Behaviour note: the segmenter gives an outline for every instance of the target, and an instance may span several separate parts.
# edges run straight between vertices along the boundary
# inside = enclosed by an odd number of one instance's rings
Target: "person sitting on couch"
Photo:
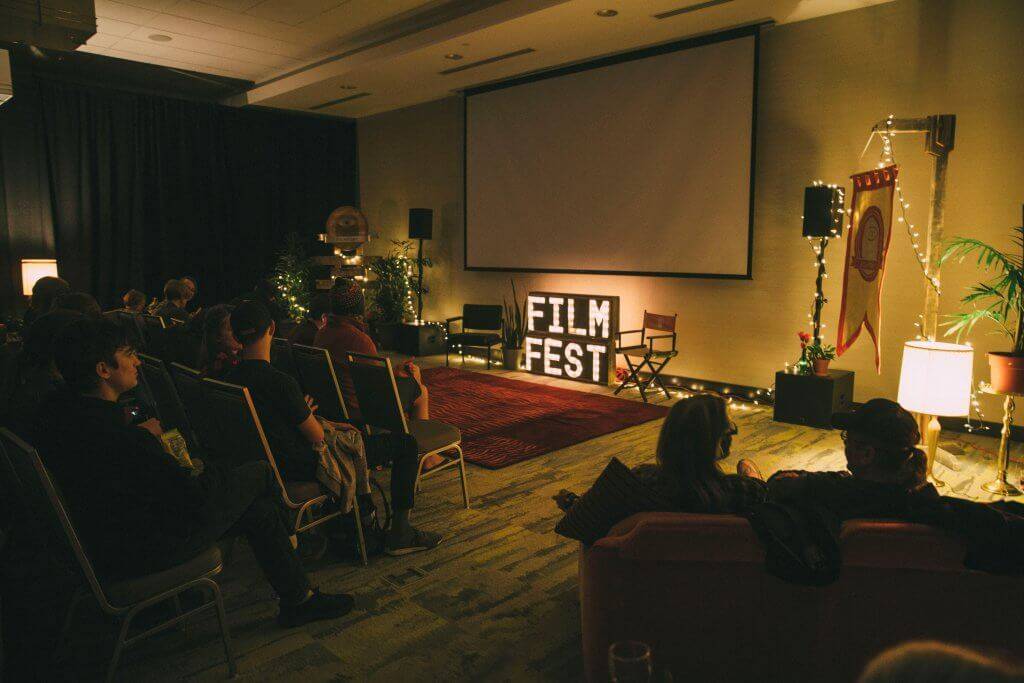
[[[817,507],[832,512],[841,520],[860,518],[906,518],[911,499],[918,496],[937,497],[938,493],[926,479],[926,458],[924,452],[916,447],[920,439],[919,428],[913,416],[894,401],[877,398],[867,402],[854,411],[834,414],[832,425],[840,430],[845,449],[848,471],[811,472],[796,470],[779,471],[767,480],[769,499],[779,503],[795,503]],[[742,459],[737,466],[738,473],[754,478],[762,477],[752,461]]]
[[[732,437],[738,430],[730,418],[725,399],[720,395],[708,393],[678,401],[670,410],[660,432],[656,454],[657,463],[640,465],[631,471],[644,487],[667,505],[665,511],[677,511],[711,513],[744,513],[754,505],[765,501],[767,494],[766,484],[757,478],[723,473],[718,462],[728,456]],[[563,489],[552,498],[563,511],[568,511],[579,497]]]

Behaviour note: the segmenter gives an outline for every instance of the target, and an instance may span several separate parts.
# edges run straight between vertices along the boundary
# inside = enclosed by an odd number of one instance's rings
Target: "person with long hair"
[[[234,307],[222,303],[208,309],[203,320],[202,339],[198,366],[205,375],[212,378],[218,378],[225,372],[239,363],[242,346],[235,338],[230,325],[230,314]]]
[[[632,470],[645,486],[674,504],[673,511],[716,513],[743,513],[752,506],[765,501],[767,493],[765,483],[758,479],[724,472],[718,463],[729,455],[732,438],[738,430],[730,418],[726,400],[718,394],[706,393],[681,400],[672,406],[661,428],[656,451],[656,463],[640,465]],[[567,510],[575,502],[576,495],[563,489],[553,498],[560,508]]]
[[[32,289],[32,294],[28,310],[23,317],[24,325],[27,327],[38,318],[51,310],[54,300],[60,295],[70,291],[69,282],[57,277],[47,276],[37,280]]]

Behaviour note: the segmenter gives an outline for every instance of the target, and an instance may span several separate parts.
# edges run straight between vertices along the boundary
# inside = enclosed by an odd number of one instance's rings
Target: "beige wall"
[[[903,118],[945,112],[957,114],[957,137],[948,175],[947,235],[968,234],[1010,247],[1010,227],[1021,224],[1024,178],[1024,2],[1012,0],[898,1],[893,3],[769,29],[762,40],[758,116],[753,281],[692,280],[552,274],[513,274],[521,291],[536,289],[616,294],[622,298],[622,327],[634,327],[644,309],[679,314],[681,355],[669,368],[670,373],[757,386],[771,386],[775,371],[799,355],[795,332],[805,328],[814,284],[813,258],[800,233],[802,188],[816,178],[849,186],[848,175],[876,165],[878,145],[859,159],[871,125],[891,112]],[[508,289],[508,274],[463,271],[462,203],[462,117],[460,100],[455,97],[361,120],[358,125],[362,202],[373,229],[382,235],[371,251],[381,253],[390,239],[404,237],[407,208],[416,205],[435,208],[435,236],[427,251],[438,263],[430,272],[425,317],[436,319],[457,314],[463,302],[499,302]],[[883,295],[882,374],[875,374],[870,340],[863,336],[836,366],[856,371],[856,400],[897,394],[902,341],[915,336],[914,321],[923,307],[924,283],[905,232],[893,233]],[[923,136],[899,136],[895,149],[913,222],[926,225],[931,162],[923,149]],[[952,264],[944,268],[942,313],[957,311],[960,292],[978,276],[973,266]],[[839,270],[826,283],[826,341],[834,342],[841,284]],[[1006,347],[1002,339],[977,331],[971,340],[980,351]],[[988,377],[984,353],[976,354],[976,378]],[[845,243],[830,253],[829,263],[839,263]],[[999,411],[994,403],[984,402],[989,418]]]

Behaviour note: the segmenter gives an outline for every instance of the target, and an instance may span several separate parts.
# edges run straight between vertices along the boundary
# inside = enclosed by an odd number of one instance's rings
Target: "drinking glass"
[[[615,683],[646,683],[650,681],[652,676],[652,660],[651,649],[647,644],[637,641],[619,641],[611,645],[609,649],[609,669],[611,680]]]

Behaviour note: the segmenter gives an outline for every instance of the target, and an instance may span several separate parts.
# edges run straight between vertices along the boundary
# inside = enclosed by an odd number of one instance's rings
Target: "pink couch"
[[[610,643],[631,638],[651,644],[656,661],[669,665],[676,681],[854,681],[866,662],[880,650],[908,639],[941,639],[1024,655],[1024,640],[1017,631],[1024,608],[1024,583],[1019,579],[990,575],[963,569],[963,544],[930,527],[891,521],[858,521],[845,524],[840,537],[844,561],[840,580],[825,588],[791,585],[764,571],[764,552],[748,521],[736,516],[669,513],[642,513],[623,521],[593,546],[580,550],[580,577],[583,647],[587,679],[608,681],[607,654]]]

